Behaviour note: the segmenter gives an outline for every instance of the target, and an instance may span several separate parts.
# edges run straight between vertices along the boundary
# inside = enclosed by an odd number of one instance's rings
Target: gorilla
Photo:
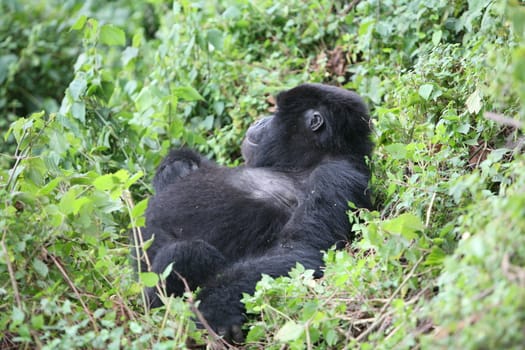
[[[370,171],[367,165],[373,146],[370,139],[371,127],[366,105],[357,94],[337,87],[318,84],[304,84],[278,94],[276,98],[277,110],[273,115],[262,118],[250,126],[241,147],[245,165],[232,168],[220,166],[190,149],[173,150],[161,163],[153,180],[155,195],[150,199],[146,213],[146,224],[142,231],[143,241],[154,239],[146,252],[152,271],[160,274],[172,263],[172,271],[165,280],[166,295],[181,296],[184,292],[182,276],[191,290],[200,288],[198,308],[211,327],[226,338],[237,341],[242,340],[241,326],[245,319],[241,293],[253,293],[262,273],[275,277],[286,275],[297,263],[316,271],[316,277],[321,277],[323,264],[322,251],[335,246],[340,249],[352,236],[348,215],[349,201],[356,208],[372,208],[368,186]],[[147,288],[146,292],[151,308],[163,305],[156,288]]]

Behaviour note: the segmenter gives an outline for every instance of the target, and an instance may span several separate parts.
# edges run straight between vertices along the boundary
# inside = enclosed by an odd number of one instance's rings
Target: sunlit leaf
[[[296,321],[287,321],[283,326],[277,333],[275,337],[278,340],[282,342],[289,342],[297,339],[302,336],[302,335],[304,331],[304,326],[295,322]]]
[[[102,43],[112,46],[125,45],[126,41],[125,34],[123,30],[111,24],[106,24],[101,27],[100,32],[100,39]]]

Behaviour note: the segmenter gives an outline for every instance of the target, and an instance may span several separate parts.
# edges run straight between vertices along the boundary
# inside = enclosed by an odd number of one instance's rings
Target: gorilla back
[[[174,271],[166,280],[166,295],[180,295],[185,291],[179,276],[184,277],[192,290],[201,287],[199,309],[212,327],[227,338],[239,341],[243,338],[239,327],[244,321],[244,309],[240,299],[243,292],[252,293],[262,273],[275,277],[285,275],[297,262],[321,275],[322,259],[321,251],[335,245],[340,248],[352,236],[346,212],[350,201],[358,208],[371,208],[368,186],[370,172],[366,163],[373,146],[370,140],[370,123],[366,107],[359,96],[347,90],[321,84],[305,84],[281,93],[277,96],[277,112],[254,123],[248,130],[242,145],[242,151],[246,166],[234,168],[222,167],[189,149],[174,150],[162,161],[153,182],[156,193],[151,199],[146,214],[146,226],[143,230],[143,240],[155,239],[146,252],[153,272],[162,273],[170,263]],[[151,307],[161,306],[162,302],[155,288],[148,288],[147,293]]]

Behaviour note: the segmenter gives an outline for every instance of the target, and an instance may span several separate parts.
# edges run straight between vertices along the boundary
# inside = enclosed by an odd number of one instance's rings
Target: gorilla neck
[[[242,171],[234,173],[235,176],[229,177],[230,185],[248,194],[250,198],[257,200],[268,201],[274,200],[276,204],[284,209],[295,208],[302,199],[301,182],[300,180],[301,176],[292,176],[288,173],[272,171],[264,168],[253,168],[243,167]]]

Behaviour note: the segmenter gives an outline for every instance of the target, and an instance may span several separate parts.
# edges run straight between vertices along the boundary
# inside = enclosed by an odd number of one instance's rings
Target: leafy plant
[[[374,122],[376,152],[370,161],[374,176],[371,186],[377,210],[348,214],[358,238],[344,251],[326,251],[326,271],[321,281],[299,265],[286,278],[263,277],[253,296],[244,295],[249,318],[245,348],[355,348],[372,349],[458,347],[469,348],[519,348],[523,342],[525,241],[523,128],[525,121],[525,8],[522,1],[369,1],[333,2],[216,0],[165,2],[160,1],[48,2],[14,0],[2,3],[0,57],[0,124],[3,140],[0,162],[0,348],[181,348],[214,343],[194,325],[193,312],[198,304],[190,293],[181,298],[168,298],[168,307],[147,311],[141,295],[142,286],[151,284],[147,274],[137,277],[129,261],[136,244],[129,235],[140,230],[155,168],[170,148],[188,144],[224,164],[240,164],[239,142],[248,124],[274,108],[273,93],[305,81],[329,82],[353,89],[368,100]]]

